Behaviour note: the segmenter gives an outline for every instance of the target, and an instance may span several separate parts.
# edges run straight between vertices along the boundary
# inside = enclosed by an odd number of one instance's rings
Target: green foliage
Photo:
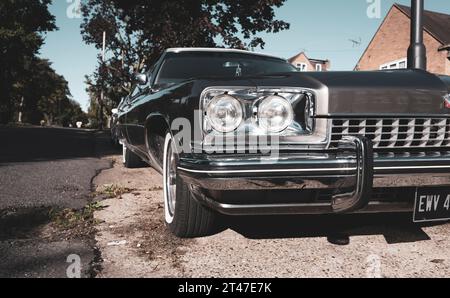
[[[20,110],[22,114],[22,121],[33,124],[39,124],[41,120],[45,120],[48,124],[56,124],[68,126],[71,122],[74,126],[76,121],[87,121],[86,116],[77,103],[70,99],[70,94],[67,81],[55,72],[48,60],[38,58],[37,54],[44,41],[45,32],[56,30],[55,19],[47,10],[52,0],[1,0],[0,6],[0,123],[5,123],[16,121]]]
[[[43,34],[56,29],[54,17],[48,12],[48,6],[52,0],[37,0],[33,1],[25,0],[2,0],[0,3],[0,108],[0,123],[6,123],[12,121],[14,113],[18,111],[18,107],[22,97],[19,90],[21,86],[20,81],[27,77],[32,61],[35,57],[43,43]]]
[[[84,124],[88,124],[88,118],[86,113],[82,109],[79,103],[71,99],[68,98],[61,102],[61,106],[60,110],[57,115],[56,119],[56,123],[65,127],[71,125],[76,128],[76,123],[80,121]]]

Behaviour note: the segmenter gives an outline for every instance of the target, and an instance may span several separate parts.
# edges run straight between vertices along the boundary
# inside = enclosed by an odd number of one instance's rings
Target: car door
[[[128,132],[133,146],[140,151],[145,155],[147,155],[147,151],[145,131],[145,123],[150,112],[148,109],[147,101],[155,95],[154,91],[152,88],[157,72],[160,66],[164,56],[162,56],[150,69],[146,74],[147,76],[147,83],[143,85],[137,87],[141,90],[133,97],[130,110],[128,114],[129,131]]]
[[[126,107],[128,100],[128,95],[121,100],[121,101],[118,106],[117,120],[115,121],[116,129],[116,135],[121,142],[122,140],[127,139],[126,120]]]
[[[136,85],[133,90],[130,96],[128,104],[128,110],[126,116],[128,143],[134,147],[134,150],[138,148],[142,138],[143,133],[142,124],[139,120],[139,113],[141,112],[139,102],[145,92],[145,87]]]

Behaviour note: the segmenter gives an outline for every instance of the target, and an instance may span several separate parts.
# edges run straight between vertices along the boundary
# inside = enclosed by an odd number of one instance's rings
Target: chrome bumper
[[[371,201],[371,193],[373,188],[392,188],[438,186],[450,186],[450,156],[396,157],[382,157],[374,159],[371,142],[363,137],[349,137],[342,140],[339,145],[339,150],[333,153],[306,153],[284,154],[276,159],[263,157],[239,156],[209,156],[181,157],[178,172],[184,181],[192,185],[193,192],[198,200],[221,213],[237,215],[244,214],[307,214],[330,213],[381,212],[404,212],[413,210],[413,203]],[[218,202],[207,195],[204,191],[237,191],[258,190],[265,191],[286,189],[307,190],[333,190],[333,195],[330,203],[287,204],[246,204],[245,198],[237,205]]]

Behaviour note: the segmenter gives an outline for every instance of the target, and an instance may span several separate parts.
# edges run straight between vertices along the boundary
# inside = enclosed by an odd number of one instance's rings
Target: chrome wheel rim
[[[176,204],[176,174],[177,176],[176,169],[176,159],[173,148],[173,142],[170,142],[168,149],[166,159],[167,157],[166,164],[167,162],[166,171],[166,178],[167,184],[166,182],[167,202],[168,210],[171,216],[174,216],[175,212]]]
[[[126,148],[125,144],[122,144],[122,154],[123,152],[122,157],[123,164],[127,163],[126,162]]]

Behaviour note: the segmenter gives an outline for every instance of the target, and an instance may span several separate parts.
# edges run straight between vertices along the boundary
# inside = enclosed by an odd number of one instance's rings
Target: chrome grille
[[[361,118],[359,119],[333,119],[331,127],[331,137],[330,148],[335,148],[344,135],[363,135],[373,140],[374,148],[429,148],[450,147],[450,118]]]

